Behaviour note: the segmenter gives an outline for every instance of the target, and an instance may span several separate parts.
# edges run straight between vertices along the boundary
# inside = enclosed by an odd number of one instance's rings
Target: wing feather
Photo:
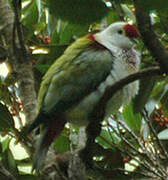
[[[88,40],[88,42],[84,44],[84,39],[80,39],[73,44],[65,51],[64,55],[59,58],[51,67],[46,74],[43,79],[40,90],[38,99],[39,109],[45,112],[63,112],[79,101],[87,95],[95,90],[99,86],[101,82],[105,80],[109,73],[112,68],[114,58],[109,50],[105,48],[94,46],[92,41]]]

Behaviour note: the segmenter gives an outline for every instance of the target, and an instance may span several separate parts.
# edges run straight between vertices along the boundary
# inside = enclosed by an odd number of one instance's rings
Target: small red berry
[[[49,36],[46,36],[44,39],[44,43],[49,44],[50,44],[51,40]]]
[[[159,125],[162,126],[165,124],[162,122],[160,122]]]
[[[18,105],[22,105],[22,102],[18,102]]]
[[[168,123],[168,117],[164,117],[164,122]]]
[[[1,132],[1,136],[3,137],[7,135],[7,132]]]
[[[154,121],[159,122],[162,120],[158,117],[154,117]]]
[[[31,61],[32,65],[35,65],[37,63],[35,62],[37,61],[33,60]]]
[[[126,163],[130,161],[130,157],[124,157],[123,160],[124,163]]]

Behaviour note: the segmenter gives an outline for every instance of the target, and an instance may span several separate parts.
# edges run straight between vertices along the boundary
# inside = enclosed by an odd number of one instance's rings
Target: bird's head
[[[113,46],[120,48],[131,48],[134,44],[134,40],[139,37],[139,33],[137,29],[132,25],[129,24],[125,22],[118,22],[114,23],[109,26],[104,30],[103,31],[96,34],[95,33],[95,38],[99,43],[104,45],[106,48],[111,49],[112,45]]]

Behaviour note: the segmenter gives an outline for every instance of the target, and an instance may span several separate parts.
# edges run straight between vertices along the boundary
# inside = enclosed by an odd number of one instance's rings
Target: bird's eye
[[[118,30],[118,34],[123,34],[123,31],[122,30]]]

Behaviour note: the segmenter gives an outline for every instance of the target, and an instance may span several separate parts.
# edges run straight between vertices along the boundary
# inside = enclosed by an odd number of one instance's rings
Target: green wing
[[[47,113],[52,111],[57,112],[63,112],[79,101],[87,95],[96,89],[102,81],[104,81],[107,76],[112,68],[113,60],[114,58],[110,52],[106,49],[94,42],[94,43],[90,40],[85,38],[81,38],[71,45],[64,53],[50,68],[44,77],[41,86],[39,93],[38,100],[38,106],[39,110]]]

